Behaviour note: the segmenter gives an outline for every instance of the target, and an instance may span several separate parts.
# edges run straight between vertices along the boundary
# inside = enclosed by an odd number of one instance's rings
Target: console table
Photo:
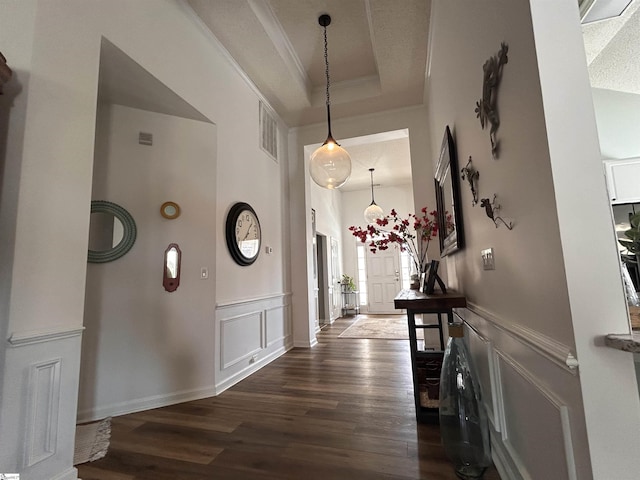
[[[446,314],[449,323],[453,322],[453,308],[466,308],[466,296],[450,291],[445,294],[425,294],[417,290],[403,290],[394,298],[394,305],[396,309],[406,309],[407,312],[415,404],[417,421],[421,423],[438,423],[438,412],[437,401],[433,401],[439,391],[439,382],[440,372],[445,345],[444,340],[442,315]],[[441,351],[428,351],[418,348],[417,339],[417,329],[438,329]],[[438,323],[422,323],[416,324],[415,315],[424,313],[429,314],[437,314]]]

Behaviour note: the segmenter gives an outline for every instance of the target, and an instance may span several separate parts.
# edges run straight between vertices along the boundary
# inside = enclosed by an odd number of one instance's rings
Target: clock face
[[[233,259],[240,265],[246,266],[252,264],[257,258],[260,250],[261,240],[261,230],[259,221],[257,215],[251,206],[240,201],[232,206],[227,217],[226,228],[226,237],[228,248]]]
[[[253,258],[258,255],[260,244],[260,226],[257,218],[255,214],[252,210],[242,210],[237,218],[235,226],[235,235],[236,243],[242,255],[247,258]]]

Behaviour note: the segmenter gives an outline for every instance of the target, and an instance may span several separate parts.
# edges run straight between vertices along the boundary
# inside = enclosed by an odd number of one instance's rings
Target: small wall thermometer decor
[[[164,218],[172,220],[180,216],[181,211],[180,207],[177,203],[170,201],[166,201],[168,202],[163,203],[160,209],[161,214]]]

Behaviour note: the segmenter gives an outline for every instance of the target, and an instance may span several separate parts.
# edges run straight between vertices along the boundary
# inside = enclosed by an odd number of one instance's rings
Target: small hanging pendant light
[[[324,144],[320,147],[311,155],[310,164],[310,174],[315,183],[324,188],[331,189],[339,188],[346,182],[351,173],[351,160],[349,154],[333,139],[331,131],[330,98],[329,91],[330,86],[326,27],[331,24],[331,16],[324,14],[318,18],[318,23],[324,28],[324,50],[326,81],[326,97],[328,136]]]
[[[373,178],[373,174],[374,168],[370,168],[371,182],[371,194],[372,200],[370,205],[365,209],[364,214],[365,221],[369,224],[375,224],[377,219],[381,219],[384,218],[384,213],[382,208],[375,203],[374,197]]]

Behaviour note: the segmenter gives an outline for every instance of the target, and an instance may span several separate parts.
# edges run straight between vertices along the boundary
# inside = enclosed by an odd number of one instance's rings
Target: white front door
[[[369,307],[369,313],[379,313],[390,314],[399,313],[394,307],[394,299],[401,289],[401,284],[399,251],[398,247],[394,245],[387,250],[379,250],[374,254],[367,249],[367,276]]]

